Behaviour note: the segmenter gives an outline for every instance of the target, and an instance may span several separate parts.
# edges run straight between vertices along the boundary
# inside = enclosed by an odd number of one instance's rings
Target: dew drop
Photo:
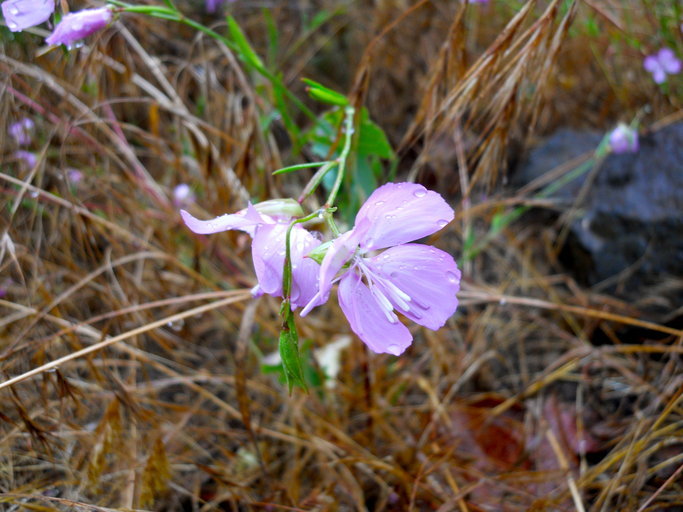
[[[458,282],[458,278],[456,274],[452,272],[448,271],[447,273],[446,271],[446,276],[449,282],[453,283],[457,283]]]
[[[437,224],[439,228],[442,228],[446,226],[449,222],[449,221],[442,219],[438,221],[437,220]]]
[[[399,275],[399,273],[395,271],[393,272],[391,272],[390,275],[391,278],[397,278]]]
[[[172,330],[177,332],[181,330],[184,326],[184,320],[180,319],[178,320],[172,321],[167,323],[167,326],[172,329]]]
[[[413,195],[418,198],[424,197],[426,194],[426,190],[424,189],[419,189],[414,192]]]
[[[19,12],[18,8],[14,7],[10,9],[10,14],[14,15],[18,15],[19,13]]]
[[[399,346],[394,344],[390,344],[387,348],[387,352],[393,355],[397,356],[401,354],[401,350]]]
[[[385,201],[377,201],[376,203],[375,201],[375,206],[381,206],[385,204]]]
[[[413,269],[414,271],[418,271],[422,269],[422,267],[418,266],[414,266]]]
[[[9,29],[14,30],[18,28],[18,26],[15,22],[9,21],[7,24]]]
[[[37,198],[39,196],[39,192],[37,191],[32,191],[31,190],[30,195],[33,198]]]

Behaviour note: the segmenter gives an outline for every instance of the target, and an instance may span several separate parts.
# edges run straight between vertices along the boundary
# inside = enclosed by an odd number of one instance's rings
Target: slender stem
[[[291,294],[292,278],[291,253],[291,248],[290,244],[291,232],[294,226],[297,224],[309,221],[319,216],[321,212],[320,211],[316,211],[306,216],[292,221],[289,226],[286,233],[286,240],[285,255],[283,273],[283,282],[282,286],[283,290],[283,300],[289,303]]]
[[[348,157],[350,153],[352,140],[354,131],[353,122],[355,110],[352,106],[347,106],[344,111],[345,113],[344,127],[345,133],[345,139],[344,146],[340,155],[337,159],[339,163],[335,182],[324,206],[328,208],[333,206],[342,183]]]

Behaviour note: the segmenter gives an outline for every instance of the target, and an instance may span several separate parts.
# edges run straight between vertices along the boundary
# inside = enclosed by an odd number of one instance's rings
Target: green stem
[[[338,166],[336,179],[332,189],[327,199],[325,206],[328,208],[333,206],[341,186],[343,179],[348,157],[350,153],[352,140],[354,131],[353,121],[355,113],[355,109],[351,106],[347,106],[345,109],[345,118],[344,122],[345,138],[344,146],[340,155],[337,160],[339,162]]]
[[[290,244],[291,232],[293,228],[296,224],[304,223],[317,217],[320,215],[321,211],[316,211],[304,217],[292,221],[289,226],[286,233],[286,243],[284,264],[283,273],[283,282],[282,286],[283,292],[283,301],[289,303],[291,295],[292,277],[291,254],[291,248]]]

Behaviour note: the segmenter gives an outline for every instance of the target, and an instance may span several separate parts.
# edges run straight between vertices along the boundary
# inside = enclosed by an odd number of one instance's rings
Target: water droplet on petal
[[[385,204],[385,201],[377,201],[376,203],[375,201],[375,206],[381,206]]]
[[[19,13],[19,12],[18,8],[14,7],[10,9],[10,14],[14,15],[18,15]]]
[[[456,274],[452,272],[448,271],[447,273],[446,271],[446,276],[449,282],[453,283],[457,283],[458,282],[458,278]]]
[[[397,278],[399,275],[399,273],[395,271],[393,272],[391,272],[390,275],[391,278]]]
[[[425,189],[421,189],[417,190],[413,193],[415,197],[416,197],[420,198],[425,196],[427,192],[426,191]]]
[[[449,221],[442,219],[440,220],[438,220],[437,223],[438,227],[441,228],[445,227],[449,222]]]
[[[7,24],[9,29],[14,30],[18,28],[18,26],[15,22],[9,21]]]
[[[401,354],[401,350],[399,346],[394,344],[392,344],[387,347],[387,352],[393,355],[397,356]]]

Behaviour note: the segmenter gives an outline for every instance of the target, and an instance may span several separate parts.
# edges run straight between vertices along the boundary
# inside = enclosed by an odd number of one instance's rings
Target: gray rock
[[[636,297],[646,289],[664,283],[670,277],[683,278],[683,122],[663,128],[654,133],[640,137],[640,150],[636,153],[614,154],[607,157],[588,183],[590,171],[565,186],[551,196],[563,207],[576,206],[575,215],[570,219],[571,235],[564,249],[563,260],[580,279],[592,285],[603,282],[610,291],[626,297]],[[602,138],[601,134],[562,130],[550,137],[545,143],[533,150],[513,175],[513,185],[523,185],[578,156],[595,149]]]

